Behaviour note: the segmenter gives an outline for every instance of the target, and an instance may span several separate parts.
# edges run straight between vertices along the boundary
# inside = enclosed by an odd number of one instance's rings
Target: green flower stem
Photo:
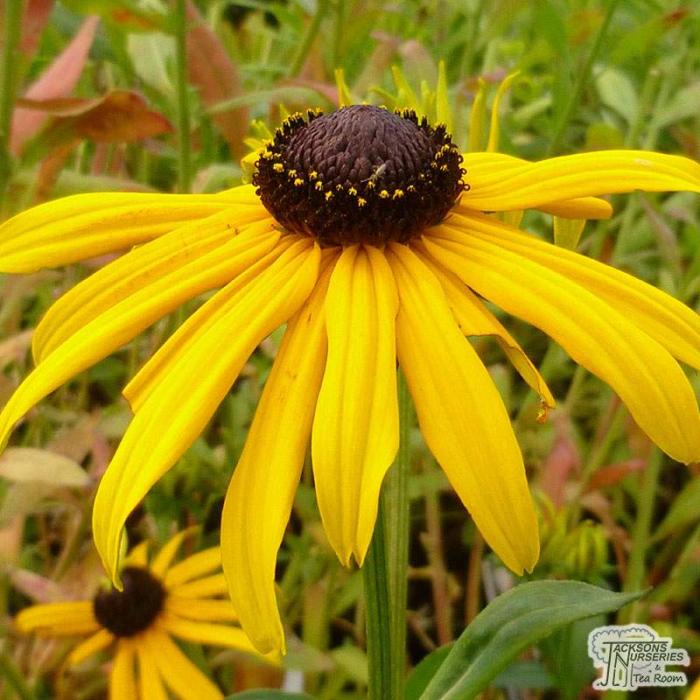
[[[34,694],[6,650],[0,650],[0,676],[6,680],[7,685],[13,689],[18,697],[22,700],[35,700]]]
[[[22,32],[23,6],[22,0],[5,0],[4,9],[2,40],[2,52],[0,56],[0,219],[4,218],[4,206],[11,173],[11,160],[9,152],[9,144],[15,93],[15,87],[18,47]]]
[[[186,44],[187,28],[187,13],[186,0],[175,0],[174,24],[176,45],[176,72],[178,147],[179,158],[178,167],[178,177],[179,191],[185,193],[190,192],[192,179],[191,145],[190,140],[190,118],[188,94],[187,67],[187,48]]]
[[[325,13],[328,2],[322,1],[318,3],[316,12],[308,28],[305,36],[301,44],[298,52],[293,62],[289,71],[289,77],[294,77],[301,71],[319,31],[321,23]]]
[[[565,131],[575,111],[578,107],[585,87],[588,82],[594,62],[597,58],[608,30],[619,0],[610,0],[607,11],[593,46],[582,68],[579,72],[568,102],[554,128],[554,135],[549,145],[547,156],[555,155],[559,151]]]
[[[663,457],[659,449],[653,448],[648,461],[647,467],[641,476],[641,481],[637,505],[637,514],[631,535],[632,547],[628,561],[627,572],[623,588],[625,592],[641,590],[645,587],[645,561],[649,545],[655,500]],[[631,605],[621,610],[618,616],[620,623],[635,622],[644,622],[639,619],[640,603],[637,601]]]
[[[400,426],[400,445],[396,460],[386,477],[380,498],[379,509],[373,537],[363,568],[363,576],[366,606],[367,648],[369,671],[369,699],[404,698],[405,673],[406,611],[409,520],[408,480],[410,472],[410,434],[412,423],[412,405],[405,379],[399,372],[398,391]]]

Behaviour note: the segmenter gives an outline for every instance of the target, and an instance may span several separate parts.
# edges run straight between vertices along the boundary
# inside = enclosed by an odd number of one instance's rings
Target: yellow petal
[[[344,250],[333,272],[326,301],[326,321],[328,340],[328,357],[317,404],[312,433],[312,457],[316,491],[321,518],[330,543],[343,564],[348,565],[352,554],[361,565],[370,542],[376,518],[381,483],[398,449],[398,407],[396,383],[396,357],[394,323],[398,302],[394,280],[383,253],[374,247],[352,247]]]
[[[130,640],[120,639],[117,644],[117,650],[113,661],[109,679],[109,696],[110,700],[134,700],[138,698],[134,667],[135,648],[133,644]]]
[[[0,226],[0,271],[11,273],[32,272],[45,267],[55,267],[109,252],[119,251],[136,244],[151,240],[166,233],[184,222],[205,218],[228,207],[257,206],[251,198],[250,186],[230,190],[226,195],[185,195],[130,193],[88,193],[64,198],[39,205],[17,215]]]
[[[140,696],[142,700],[168,700],[167,693],[158,669],[157,658],[157,651],[154,647],[155,645],[147,642],[149,634],[145,633],[138,640],[136,644],[139,666],[139,678]]]
[[[165,607],[166,611],[181,618],[204,621],[236,621],[239,619],[230,600],[209,600],[203,599],[194,601],[189,597],[181,597],[176,594],[172,593],[167,596]]]
[[[536,237],[508,227],[487,217],[471,215],[467,218],[454,218],[454,226],[463,226],[468,235],[474,234],[533,261],[556,270],[567,278],[588,288],[667,349],[675,357],[700,370],[700,316],[694,310],[657,288],[615,268],[590,258],[548,243]]]
[[[155,630],[144,636],[144,644],[156,666],[159,673],[169,688],[180,700],[189,700],[193,698],[200,700],[220,700],[224,697],[221,692],[184,654],[171,639],[169,635],[159,630]]]
[[[443,289],[449,306],[462,333],[467,336],[494,336],[512,364],[529,386],[538,393],[543,406],[549,409],[554,407],[555,401],[546,383],[525,352],[511,335],[470,289],[463,284],[455,275],[444,268],[423,252],[426,248],[418,240],[415,250],[424,264],[428,266],[438,279]]]
[[[150,543],[147,539],[140,543],[129,550],[128,554],[125,558],[125,566],[131,566],[143,568],[147,568],[148,564],[148,554]]]
[[[306,451],[326,357],[325,300],[331,268],[330,264],[322,273],[311,296],[289,324],[259,402],[243,451],[230,483],[224,505],[221,528],[222,561],[228,580],[231,599],[241,618],[241,624],[258,649],[264,653],[273,650],[284,652],[284,635],[275,597],[275,577],[276,557],[290,514]]]
[[[686,158],[636,150],[609,150],[563,156],[532,163],[523,162],[516,164],[502,158],[479,158],[472,154],[465,155],[466,179],[471,188],[462,196],[461,205],[466,208],[483,211],[500,211],[512,209],[542,208],[556,202],[597,195],[630,192],[635,190],[650,191],[667,191],[674,190],[700,192],[700,164]],[[579,213],[572,218],[590,218]],[[553,212],[563,217],[563,212]]]
[[[93,633],[101,629],[94,617],[91,601],[67,601],[30,606],[21,611],[15,618],[15,624],[22,633],[35,632],[41,636],[67,636]]]
[[[175,616],[167,613],[163,616],[162,623],[163,628],[178,638],[199,643],[233,648],[257,656],[261,656],[241,629],[236,627],[209,623],[205,623],[179,619]],[[277,658],[273,655],[267,659]]]
[[[104,629],[100,630],[74,648],[67,658],[67,664],[72,666],[80,663],[85,659],[110,645],[114,641],[114,637],[111,633]]]
[[[102,268],[64,294],[48,311],[39,324],[32,338],[34,359],[38,363],[76,332],[101,315],[128,299],[134,299],[134,304],[143,303],[144,290],[150,289],[149,295],[157,296],[164,286],[172,286],[173,298],[156,298],[152,304],[163,316],[184,301],[202,292],[229,281],[240,269],[234,261],[229,268],[225,262],[231,254],[235,257],[266,238],[271,249],[278,237],[270,234],[270,219],[261,208],[247,208],[246,214],[226,211],[180,227],[158,239],[138,247]],[[260,218],[267,219],[268,225],[259,222]]]
[[[488,152],[496,152],[500,143],[500,105],[504,96],[514,82],[520,75],[520,71],[517,71],[507,76],[499,85],[492,105],[490,127],[487,149]]]
[[[504,154],[493,152],[474,152],[463,154],[468,168],[464,180],[471,187],[479,187],[482,179],[489,181],[496,172],[503,175],[510,170],[516,170],[524,165],[530,165],[528,161]],[[536,207],[543,211],[563,218],[600,219],[609,218],[613,212],[611,204],[605,200],[597,197],[579,197],[581,198],[554,200]],[[472,211],[475,207],[471,207],[469,203],[469,192],[462,198],[455,211],[464,213]],[[489,211],[513,211],[511,207],[502,208],[497,204]],[[516,206],[515,211],[523,211]]]
[[[448,86],[446,72],[446,66],[444,60],[440,60],[438,66],[438,77],[436,91],[436,121],[445,125],[449,134],[453,134],[454,124],[448,96]]]
[[[171,589],[173,593],[180,597],[197,598],[202,598],[223,595],[228,593],[228,587],[225,578],[223,574],[218,574],[180,585]]]
[[[178,532],[169,539],[158,552],[151,563],[150,570],[157,578],[162,579],[164,578],[172,562],[176,556],[184,540],[195,532],[196,527],[190,527]]]
[[[565,348],[574,360],[610,384],[627,406],[640,427],[666,452],[678,461],[689,462],[700,460],[700,417],[691,386],[679,366],[667,351],[620,312],[593,293],[555,271],[509,250],[475,231],[468,234],[442,226],[423,239],[430,254],[478,293],[510,312],[539,327]]]
[[[316,281],[321,250],[308,238],[303,238],[291,246],[266,270],[237,293],[229,296],[223,307],[224,312],[210,325],[204,317],[201,327],[193,330],[186,352],[168,366],[167,376],[146,398],[124,436],[99,486],[93,511],[93,533],[98,551],[112,580],[118,583],[117,568],[122,527],[129,514],[156,481],[172,466],[199,435],[234,382],[245,362],[260,341],[297,311],[308,296]],[[228,287],[218,293],[228,296]],[[202,309],[216,299],[217,294]]]
[[[528,488],[522,458],[503,403],[489,375],[471,346],[458,329],[437,279],[408,247],[391,243],[388,256],[399,289],[400,307],[396,323],[398,357],[414,399],[421,430],[426,442],[488,543],[508,567],[519,574],[534,567],[539,554],[536,516]]]
[[[218,285],[247,269],[274,245],[277,233],[259,233],[250,237],[244,235],[187,266],[145,286],[105,311],[101,315],[81,326],[80,313],[77,319],[66,324],[74,333],[52,352],[31,372],[14,393],[0,415],[0,448],[4,445],[14,425],[36,403],[81,371],[92,365],[131,339],[162,316],[172,310],[186,300],[208,288]]]
[[[165,577],[164,581],[166,588],[172,589],[186,582],[221,568],[221,552],[219,547],[212,547],[197,553],[187,558],[169,569]]]
[[[137,412],[148,396],[162,382],[167,380],[171,372],[171,367],[185,355],[196,338],[228,313],[229,306],[232,300],[274,263],[284,251],[291,247],[295,239],[291,236],[284,236],[272,250],[236,277],[195,312],[188,317],[185,321],[166,342],[149,360],[132,379],[123,390],[123,394],[129,402],[133,411]]]

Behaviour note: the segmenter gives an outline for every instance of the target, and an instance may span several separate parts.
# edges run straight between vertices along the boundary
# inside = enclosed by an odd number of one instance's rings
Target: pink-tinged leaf
[[[37,49],[41,34],[48,20],[54,5],[53,0],[27,0],[22,28],[22,36],[20,45],[22,52],[25,57],[31,57]]]
[[[138,141],[173,131],[173,127],[167,118],[160,113],[149,109],[145,99],[137,93],[125,90],[115,90],[102,97],[80,101],[73,99],[65,101],[53,101],[42,108],[55,116],[41,135],[42,143],[54,148],[79,140],[87,139],[100,143],[118,143]]]
[[[74,89],[84,69],[99,21],[98,17],[92,16],[87,18],[72,41],[39,78],[25,91],[25,97],[32,100],[51,100],[68,96]],[[13,114],[10,148],[11,152],[16,155],[20,153],[27,142],[41,130],[47,119],[43,112],[18,107]]]
[[[571,473],[578,471],[580,464],[580,457],[572,435],[572,429],[570,419],[564,412],[553,412],[553,423],[555,438],[550,454],[546,458],[542,471],[541,484],[542,489],[556,506],[562,506],[565,501],[565,485]]]
[[[589,481],[586,490],[592,491],[616,485],[624,478],[630,474],[641,471],[645,468],[646,460],[639,458],[630,458],[632,459],[602,467],[596,471]]]
[[[10,570],[10,578],[14,587],[36,603],[48,603],[62,600],[65,596],[65,594],[60,586],[52,580],[30,571],[23,569]]]
[[[237,97],[242,91],[240,76],[237,68],[231,60],[224,46],[217,36],[209,27],[193,3],[187,2],[187,11],[189,26],[187,34],[187,61],[189,82],[198,89],[202,103],[206,107]],[[229,111],[218,113],[212,116],[213,121],[227,142],[232,153],[236,157],[244,155],[246,149],[243,141],[247,134],[249,118],[249,111],[247,107],[241,106]]]

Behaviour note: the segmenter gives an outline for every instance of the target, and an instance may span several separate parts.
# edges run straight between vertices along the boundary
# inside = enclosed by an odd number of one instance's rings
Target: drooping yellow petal
[[[200,700],[220,700],[224,697],[221,692],[183,653],[166,633],[157,629],[144,635],[144,644],[160,675],[172,692],[182,700],[189,700],[193,698]]]
[[[156,655],[157,651],[152,643],[148,643],[147,639],[150,635],[147,631],[139,639],[136,645],[139,667],[138,676],[139,680],[140,696],[142,700],[168,700],[168,696],[159,671]]]
[[[86,640],[82,642],[72,650],[67,659],[67,664],[72,666],[80,663],[85,659],[110,645],[115,639],[113,635],[105,629],[101,629]]]
[[[228,622],[235,621],[239,619],[230,600],[209,600],[203,599],[194,601],[189,597],[181,597],[171,592],[166,599],[165,608],[168,612],[175,616],[192,620]]]
[[[237,649],[244,652],[253,654],[259,657],[261,656],[243,631],[237,627],[180,619],[173,615],[166,613],[162,619],[162,627],[176,637],[189,641],[220,646]],[[273,655],[264,658],[271,660],[277,657]]]
[[[184,222],[201,219],[230,207],[259,205],[259,200],[254,199],[251,186],[243,186],[218,195],[185,195],[130,193],[91,193],[72,196],[39,205],[17,215],[0,226],[0,272],[27,273],[46,267],[55,267],[109,252],[119,251],[136,244],[151,240],[166,233]]]
[[[164,315],[184,301],[206,290],[228,282],[238,269],[234,261],[231,273],[223,262],[231,255],[235,256],[261,239],[267,233],[271,248],[278,236],[272,235],[270,225],[258,223],[262,219],[270,220],[261,207],[248,207],[245,213],[225,211],[202,220],[186,224],[159,238],[136,248],[99,270],[75,286],[52,305],[37,327],[32,339],[32,345],[35,361],[39,362],[79,330],[98,317],[127,299],[133,298],[136,305],[146,289],[152,290],[149,294],[157,297],[162,285],[171,285],[173,294],[173,299],[156,298],[152,305]]]
[[[199,435],[232,385],[248,357],[262,340],[300,308],[316,282],[321,250],[309,238],[302,238],[292,245],[267,269],[245,287],[231,296],[227,287],[218,292],[226,298],[222,313],[210,325],[205,314],[200,328],[193,330],[186,352],[169,365],[167,377],[147,396],[128,429],[99,486],[93,511],[93,532],[97,549],[113,581],[118,582],[117,569],[122,527],[128,515],[150,488],[177,460]],[[202,309],[217,299],[217,294]]]
[[[635,325],[629,318],[595,294],[550,268],[528,259],[475,232],[470,234],[442,226],[423,239],[430,254],[477,292],[503,308],[542,329],[562,346],[574,360],[610,384],[627,406],[640,427],[666,452],[678,461],[689,462],[700,460],[700,417],[691,386],[677,363],[663,347]]]
[[[536,237],[508,227],[488,217],[475,215],[463,218],[457,217],[452,221],[455,226],[464,226],[465,235],[477,235],[519,255],[557,271],[569,279],[589,289],[597,296],[602,298],[634,324],[651,336],[677,358],[700,370],[700,315],[673,297],[657,288],[613,267],[579,254],[548,243]]]
[[[23,609],[15,618],[15,624],[20,631],[24,633],[35,632],[41,636],[70,636],[97,632],[100,628],[94,616],[91,601],[68,601],[36,605]]]
[[[196,553],[170,568],[165,576],[164,583],[167,589],[173,589],[191,580],[202,576],[218,569],[221,567],[221,552],[219,547],[213,547]]]
[[[274,650],[284,652],[284,635],[275,597],[275,575],[276,557],[290,514],[305,455],[326,358],[325,301],[333,260],[329,260],[310,298],[289,324],[261,397],[240,459],[233,474],[224,503],[221,528],[222,563],[228,579],[230,595],[243,627],[258,649],[264,653]]]
[[[241,236],[191,264],[145,286],[105,311],[101,315],[81,326],[79,318],[68,324],[74,333],[52,352],[28,375],[12,396],[0,414],[0,447],[4,444],[16,422],[36,403],[81,371],[94,364],[131,339],[162,316],[196,294],[217,285],[246,270],[273,247],[277,238],[277,232],[265,231]]]
[[[512,364],[529,386],[539,394],[541,402],[546,409],[554,408],[555,401],[546,383],[525,352],[505,328],[469,288],[464,285],[455,275],[444,268],[423,252],[425,248],[420,240],[415,245],[415,251],[438,279],[443,289],[448,303],[463,334],[467,336],[494,336]]]
[[[328,356],[315,414],[312,433],[312,457],[316,491],[321,518],[330,543],[343,564],[348,565],[352,555],[362,564],[374,529],[381,483],[398,449],[398,408],[396,382],[396,357],[394,323],[398,302],[394,280],[383,253],[376,248],[352,246],[344,250],[333,271],[326,302],[326,323],[328,339]]]
[[[228,306],[246,287],[266,270],[287,250],[292,246],[295,238],[291,236],[284,236],[273,249],[235,278],[188,318],[141,368],[123,390],[123,394],[134,412],[138,411],[148,397],[161,382],[168,380],[172,367],[187,353],[194,340],[228,313]]]
[[[180,597],[197,598],[202,598],[223,595],[228,593],[228,588],[224,574],[217,574],[202,579],[179,585],[171,589],[174,594]]]
[[[397,345],[399,361],[414,399],[421,431],[427,443],[486,540],[507,566],[519,574],[534,567],[539,554],[536,516],[528,488],[522,459],[505,407],[489,375],[470,344],[459,331],[437,279],[408,247],[391,243],[388,256],[399,289],[400,307],[396,322]]]
[[[131,640],[123,639],[119,639],[109,678],[109,696],[110,700],[134,700],[138,698],[136,681],[134,669],[135,653],[135,646]]]
[[[585,197],[635,191],[687,191],[700,192],[700,164],[683,157],[633,150],[609,150],[558,157],[532,163],[493,154],[481,158],[479,154],[465,154],[466,180],[471,188],[461,197],[461,207],[482,211],[501,211],[513,209],[550,208],[553,203]],[[578,212],[571,218],[593,218]],[[551,211],[560,216],[565,216],[564,211]]]

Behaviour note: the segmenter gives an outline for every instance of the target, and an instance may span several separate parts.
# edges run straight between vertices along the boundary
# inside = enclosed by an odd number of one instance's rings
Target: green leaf
[[[480,692],[523,651],[533,644],[574,621],[613,611],[641,597],[643,592],[623,594],[613,592],[584,583],[571,581],[537,581],[522,584],[493,600],[474,620],[455,643],[452,650],[422,695],[420,700],[469,700]]]
[[[438,648],[423,658],[411,672],[406,683],[406,700],[418,700],[452,649],[452,643]]]
[[[666,537],[673,532],[694,522],[700,519],[700,514],[698,511],[698,504],[700,501],[700,478],[696,477],[691,479],[674,499],[668,513],[652,537],[654,541],[658,541]]]

